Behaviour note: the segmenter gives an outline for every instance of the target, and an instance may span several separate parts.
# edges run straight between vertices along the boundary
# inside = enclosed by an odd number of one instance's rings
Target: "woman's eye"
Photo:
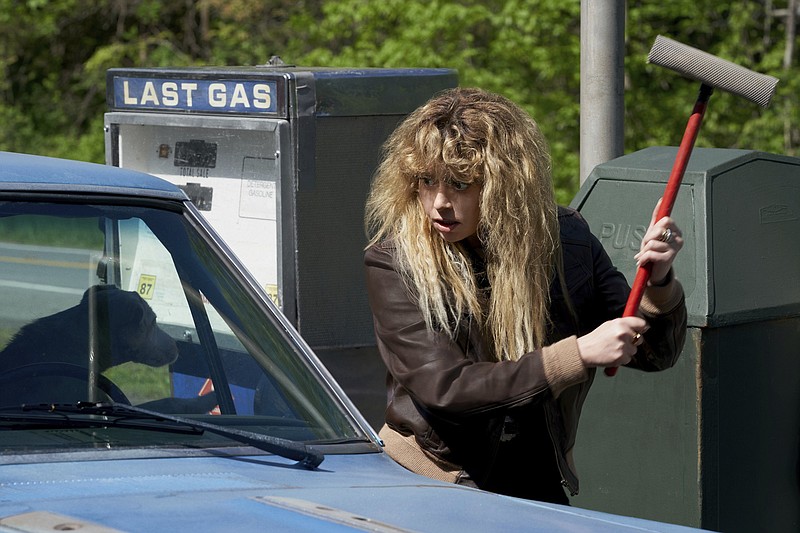
[[[430,177],[420,177],[419,180],[422,184],[423,186],[427,187],[431,187],[436,185],[436,180]]]
[[[470,185],[469,183],[460,181],[452,180],[447,183],[455,190],[458,191],[463,191],[467,189]]]

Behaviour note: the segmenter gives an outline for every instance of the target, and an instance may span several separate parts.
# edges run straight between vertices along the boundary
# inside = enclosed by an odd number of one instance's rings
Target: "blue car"
[[[114,167],[0,152],[0,527],[0,531],[84,530],[91,531],[543,531],[689,531],[678,526],[505,497],[424,478],[404,470],[383,453],[380,440],[283,315],[179,188],[152,176]]]

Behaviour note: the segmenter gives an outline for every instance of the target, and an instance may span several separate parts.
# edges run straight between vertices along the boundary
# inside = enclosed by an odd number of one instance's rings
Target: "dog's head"
[[[122,290],[112,285],[99,285],[91,287],[85,292],[80,305],[95,310],[88,315],[96,317],[96,330],[101,339],[99,344],[107,346],[110,357],[110,367],[131,361],[157,367],[172,363],[178,358],[178,350],[175,341],[156,325],[156,315],[146,301],[135,292]]]

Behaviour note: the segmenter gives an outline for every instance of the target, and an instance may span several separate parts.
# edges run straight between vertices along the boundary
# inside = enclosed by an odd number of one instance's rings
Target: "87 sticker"
[[[276,306],[280,307],[278,288],[277,284],[267,284],[265,287],[267,294],[271,299]]]
[[[143,274],[140,275],[137,287],[137,291],[142,298],[148,300],[152,299],[155,285],[156,281],[156,276]]]

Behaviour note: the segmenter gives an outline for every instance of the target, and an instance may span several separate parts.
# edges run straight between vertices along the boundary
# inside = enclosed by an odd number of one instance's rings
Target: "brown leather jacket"
[[[387,452],[405,466],[435,478],[437,469],[471,477],[479,485],[490,474],[499,443],[511,418],[521,427],[543,409],[545,423],[554,448],[562,483],[574,495],[578,490],[578,480],[571,459],[581,408],[594,376],[594,369],[587,369],[580,359],[576,339],[605,321],[622,315],[629,289],[625,278],[618,272],[582,217],[572,209],[560,208],[559,217],[564,264],[564,279],[575,314],[569,312],[558,280],[551,287],[551,318],[550,345],[524,355],[516,362],[495,362],[480,332],[467,316],[453,341],[445,333],[429,331],[414,300],[395,268],[391,243],[383,243],[368,248],[365,255],[368,290],[379,351],[388,369],[386,422],[392,443],[387,442]],[[683,346],[686,329],[686,313],[682,288],[672,275],[664,287],[648,287],[640,308],[650,327],[636,356],[629,366],[648,371],[660,370],[673,366]],[[394,445],[403,440],[414,443],[425,457],[414,458]],[[520,464],[537,462],[529,458],[520,458]],[[508,475],[524,475],[524,468]],[[432,470],[421,465],[436,465]]]

